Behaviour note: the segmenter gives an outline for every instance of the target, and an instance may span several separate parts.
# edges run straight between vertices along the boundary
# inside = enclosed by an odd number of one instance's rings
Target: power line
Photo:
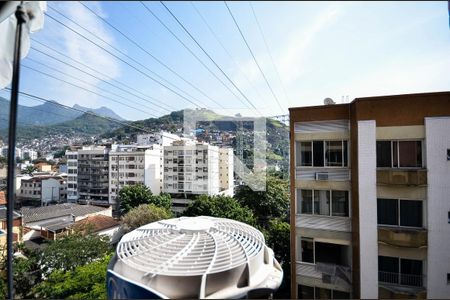
[[[186,97],[182,95],[165,84],[144,72],[123,59],[97,43],[86,37],[82,34],[75,30],[69,26],[58,20],[52,16],[46,13],[45,14],[46,16],[78,35],[83,38],[87,40],[98,47],[119,60],[137,71],[153,81],[169,90],[173,93],[177,95],[181,98],[185,100],[198,107],[199,107],[198,104],[197,104]],[[123,54],[125,56],[134,61],[136,61],[127,55]],[[88,32],[90,32],[90,31],[84,28],[77,24],[78,26],[82,28]],[[139,64],[145,68],[147,68],[138,62],[137,62]],[[150,71],[154,73],[154,72],[150,70]]]
[[[87,114],[113,122],[128,127],[140,130],[147,133],[152,133],[152,132],[140,127],[135,126],[115,119],[99,115],[91,111],[86,111],[65,105],[58,102],[54,101],[38,96],[29,93],[23,92],[19,92],[19,94],[23,95],[26,97],[43,102],[51,103],[51,104],[60,106],[66,109],[68,109],[80,112]],[[8,86],[5,90],[11,90]]]
[[[39,44],[44,47],[53,51],[60,55],[73,61],[78,64],[83,66],[88,69],[104,77],[109,80],[117,83],[123,86],[128,89],[140,94],[153,100],[159,102],[160,100],[143,93],[136,89],[109,76],[77,60],[39,41],[31,37],[34,42]],[[95,76],[70,64],[52,56],[49,54],[39,50],[32,46],[31,48],[62,63],[69,65],[81,71],[92,76]],[[165,110],[167,109],[151,101],[141,97],[134,94],[129,91],[126,91],[114,85],[117,88],[122,90],[128,93],[130,93],[148,102]],[[177,109],[163,102],[160,103],[172,110],[176,110]],[[103,79],[99,79],[111,85],[113,85],[108,81]],[[98,78],[100,77],[95,77]]]
[[[22,66],[28,69],[29,69],[46,76],[65,83],[74,86],[78,88],[96,95],[108,100],[119,103],[120,104],[133,109],[139,112],[142,112],[142,109],[126,104],[122,102],[105,96],[101,94],[83,87],[70,82],[47,73],[25,65]],[[151,113],[148,114],[155,117],[158,117],[156,116]]]
[[[132,102],[142,106],[148,109],[154,109],[150,107],[142,104],[142,103],[135,101],[112,92],[100,87],[93,85],[86,81],[82,79],[76,77],[67,73],[52,67],[48,66],[48,65],[38,61],[31,58],[26,59],[34,62],[54,71],[62,74],[68,77],[72,78],[81,82],[87,85],[97,89],[115,96]]]
[[[140,2],[153,17],[157,19],[162,26],[180,43],[184,46],[184,47],[191,55],[195,57],[198,62],[205,68],[233,95],[242,103],[247,107],[250,108],[244,101],[235,94],[233,90],[231,90],[229,86],[225,84],[225,82],[216,75],[196,54],[178,37],[161,19],[148,7],[141,1]]]
[[[282,112],[284,112],[284,111],[278,99],[273,90],[259,64],[253,52],[246,39],[231,10],[225,0],[224,3],[238,30],[253,59],[259,70],[266,83]]]
[[[270,59],[275,71],[281,86],[283,90],[284,95],[288,103],[290,102],[284,85],[277,67],[272,56],[272,55],[263,31],[254,9],[253,5],[251,1],[249,1],[250,6],[258,28],[264,42],[267,51],[269,55]]]
[[[97,13],[80,1],[77,1],[93,14],[104,22],[119,33],[124,37],[130,42],[140,49],[159,63],[172,73],[196,90],[204,96],[218,105],[222,108],[224,108],[221,104],[210,97],[208,95],[182,76],[171,68],[166,64],[162,61],[156,57],[147,50],[141,46],[135,41],[128,36],[128,35],[124,33],[108,21],[99,15]]]
[[[231,79],[215,61],[210,55],[199,43],[181,22],[172,12],[161,0],[160,2],[170,14],[177,22],[190,37],[197,45],[203,52],[213,63],[221,72],[227,79],[238,91],[247,101],[258,113],[262,115],[259,111],[254,105],[247,97],[236,85]]]
[[[251,81],[242,68],[241,65],[238,64],[236,60],[227,49],[210,25],[207,21],[206,19],[200,11],[192,1],[190,1],[190,2],[194,9],[200,17],[205,25],[206,25],[210,32],[214,37],[216,41],[220,44],[221,48],[223,49],[230,59],[235,64],[236,68],[240,70],[249,84],[256,92],[261,99],[262,99],[262,97],[258,90],[259,89],[256,89]]]

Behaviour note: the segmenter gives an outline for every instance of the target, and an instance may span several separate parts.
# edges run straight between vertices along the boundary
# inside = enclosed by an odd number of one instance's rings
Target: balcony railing
[[[415,287],[422,287],[423,285],[424,279],[424,275],[405,274],[399,273],[389,272],[379,271],[379,282],[392,285],[408,286]]]

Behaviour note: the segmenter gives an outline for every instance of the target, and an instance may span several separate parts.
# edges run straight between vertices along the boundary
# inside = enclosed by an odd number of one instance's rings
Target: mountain
[[[83,112],[66,108],[60,105],[55,101],[49,101],[39,105],[31,107],[20,105],[18,107],[18,120],[19,126],[30,126],[34,125],[43,126],[51,125],[73,120],[83,115]],[[109,109],[105,107],[101,107],[97,109],[86,108],[75,104],[73,108],[80,110],[93,112],[101,116],[107,117],[119,120],[125,120]],[[0,96],[0,107],[2,108],[0,112],[0,129],[8,127],[7,119],[9,115],[9,106],[10,102]]]
[[[84,107],[77,104],[76,104],[72,107],[75,109],[86,111],[89,111],[101,116],[111,118],[117,120],[123,121],[125,120],[113,111],[110,109],[104,106],[100,107],[101,108],[93,109]]]
[[[86,113],[72,120],[66,121],[61,123],[44,126],[19,126],[17,130],[17,141],[29,141],[33,139],[38,139],[61,136],[68,137],[85,137],[98,136],[106,132],[116,129],[123,125]],[[0,129],[0,137],[3,137],[6,141],[7,133],[7,129]]]

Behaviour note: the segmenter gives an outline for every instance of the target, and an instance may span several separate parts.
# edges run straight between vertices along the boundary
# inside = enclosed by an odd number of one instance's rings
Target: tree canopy
[[[255,225],[256,223],[255,219],[252,212],[248,207],[240,205],[238,201],[231,197],[221,195],[215,196],[200,195],[198,198],[191,202],[186,210],[183,214],[185,216],[201,216],[201,215],[225,218],[227,218],[246,223],[250,225]]]
[[[142,204],[155,204],[156,206],[163,207],[170,210],[171,204],[171,198],[169,194],[153,195],[150,189],[146,186],[142,184],[136,184],[138,185],[124,186],[119,192],[118,199],[120,211],[122,215],[126,214],[128,212],[133,208],[138,206]]]
[[[163,207],[159,207],[153,204],[142,204],[137,207],[133,208],[122,218],[123,226],[125,231],[131,231],[141,226],[157,221],[164,219],[168,219],[172,217],[171,211]]]
[[[239,202],[242,205],[249,207],[254,213],[260,224],[264,225],[268,223],[264,221],[274,218],[287,218],[289,209],[289,204],[288,183],[284,180],[267,174],[266,179],[266,191],[255,191],[246,185],[238,187],[235,197]],[[258,176],[257,176],[252,179],[255,180],[264,180]]]

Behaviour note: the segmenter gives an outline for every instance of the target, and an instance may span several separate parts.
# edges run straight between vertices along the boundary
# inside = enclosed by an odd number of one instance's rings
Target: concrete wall
[[[49,179],[42,180],[42,184],[41,197],[42,202],[45,203],[52,201],[59,201],[60,199],[60,187],[63,187],[62,186],[59,181],[59,180],[51,178]]]
[[[427,284],[428,288],[427,293],[427,298],[449,298],[450,294],[450,286],[447,282],[447,273],[450,273],[450,225],[448,221],[448,212],[450,212],[450,161],[447,160],[447,149],[450,149],[450,117],[438,117],[434,118],[425,118],[426,140],[426,149],[428,173],[428,212],[430,217],[428,219],[428,261],[427,265],[428,269]]]
[[[162,178],[163,178],[161,166],[161,160],[162,154],[160,148],[155,146],[155,149],[145,151],[145,155],[144,164],[145,162],[144,171],[144,184],[149,187],[153,194],[158,195],[160,194],[162,185]]]
[[[359,212],[360,268],[360,298],[365,299],[371,299],[378,298],[378,257],[377,224],[377,206],[376,183],[376,122],[372,120],[370,121],[358,121],[358,168],[359,172],[358,176],[359,188],[358,194],[359,200]]]

